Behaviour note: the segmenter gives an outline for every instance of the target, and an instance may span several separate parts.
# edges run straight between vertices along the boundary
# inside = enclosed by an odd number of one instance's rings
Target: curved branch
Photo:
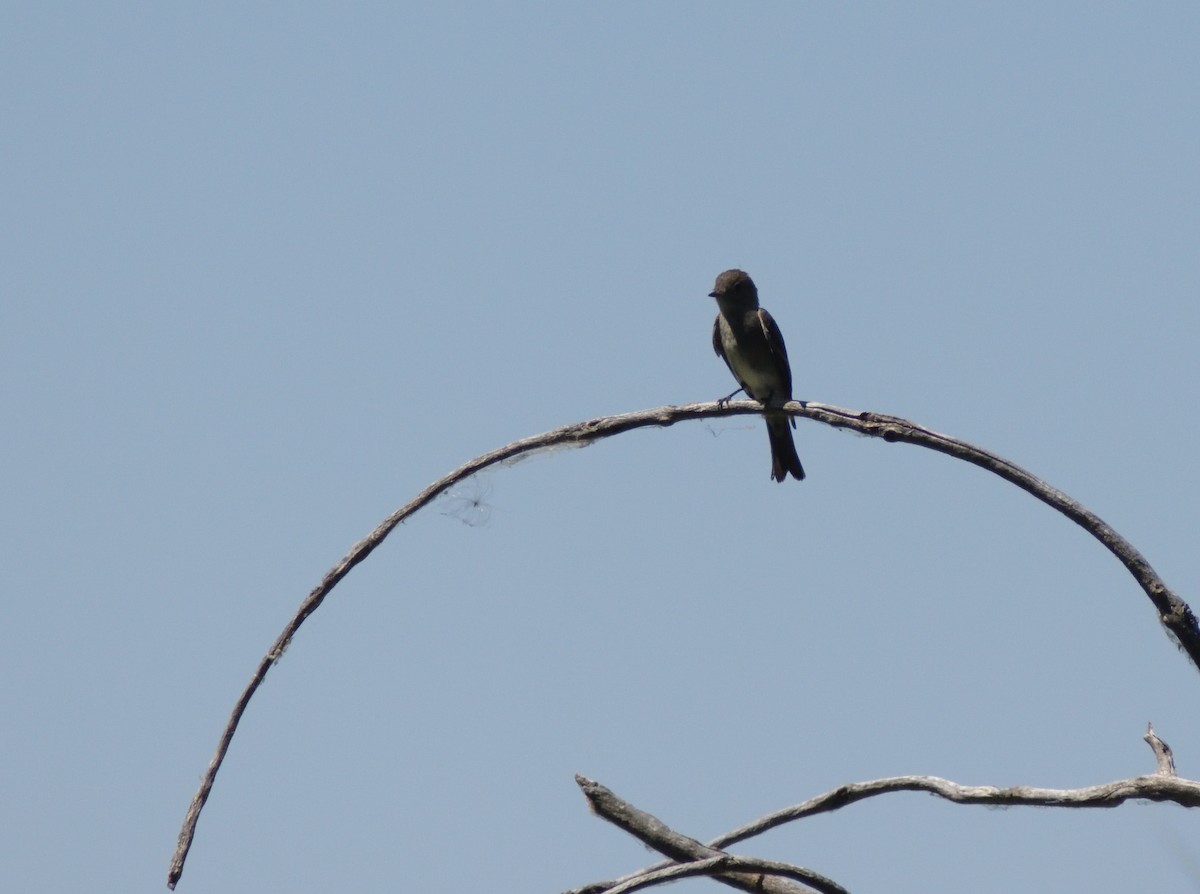
[[[803,868],[782,862],[732,855],[719,855],[705,859],[673,864],[638,876],[616,884],[603,890],[602,894],[622,894],[683,878],[701,875],[715,877],[718,881],[722,872],[740,871],[758,876],[775,876],[798,881],[823,894],[848,894],[846,889],[831,880]]]
[[[278,661],[305,620],[317,609],[335,586],[382,542],[394,528],[457,483],[493,465],[509,462],[532,453],[561,446],[581,446],[637,428],[662,427],[698,419],[762,413],[762,405],[751,400],[719,404],[715,402],[665,407],[588,420],[520,440],[475,458],[427,487],[410,502],[394,512],[335,564],[305,599],[258,666],[246,688],[237,701],[184,820],[168,873],[168,886],[173,889],[181,875],[199,817],[246,707],[274,663]],[[782,407],[787,413],[886,440],[917,444],[972,463],[1001,476],[1061,512],[1092,534],[1124,564],[1153,602],[1163,625],[1200,668],[1200,628],[1189,606],[1165,585],[1150,565],[1132,545],[1090,511],[1021,468],[989,452],[893,416],[848,410],[824,404],[792,402]]]
[[[1070,497],[1010,461],[961,440],[944,435],[897,417],[810,403],[795,411],[790,403],[786,408],[796,414],[837,427],[849,428],[869,436],[926,447],[976,465],[1004,478],[1068,517],[1098,540],[1126,567],[1152,602],[1166,631],[1200,669],[1200,627],[1190,607],[1168,587],[1138,550],[1095,514]]]

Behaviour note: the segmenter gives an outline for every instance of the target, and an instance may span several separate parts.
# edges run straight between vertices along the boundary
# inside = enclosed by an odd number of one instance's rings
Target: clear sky
[[[713,277],[728,266],[750,270],[788,342],[798,398],[904,416],[999,452],[1081,500],[1134,542],[1181,596],[1200,606],[1196,392],[1200,325],[1200,7],[1193,3],[296,3],[12,3],[0,11],[0,397],[0,486],[6,578],[0,641],[0,887],[7,891],[160,891],[183,814],[234,700],[283,624],[326,569],[385,515],[457,464],[517,438],[594,416],[718,398],[734,386],[710,344]],[[1146,721],[1174,747],[1181,774],[1200,777],[1200,675],[1170,643],[1134,580],[1082,530],[993,476],[933,453],[801,422],[795,436],[809,480],[773,484],[762,421],[746,417],[639,432],[500,469],[466,492],[491,507],[483,524],[443,501],[403,526],[313,615],[250,707],[198,830],[180,892],[557,891],[654,861],[640,845],[588,814],[571,776],[580,771],[700,839],[844,783],[895,774],[934,774],[967,784],[1083,786],[1152,771]],[[965,807],[898,794],[776,831],[740,851],[803,864],[861,892],[1196,891],[1200,886],[1200,816],[1155,804],[1086,812]]]

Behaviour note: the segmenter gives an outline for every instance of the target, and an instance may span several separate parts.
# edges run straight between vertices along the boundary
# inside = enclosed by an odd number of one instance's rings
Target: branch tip
[[[1157,765],[1156,775],[1176,777],[1177,775],[1173,759],[1173,753],[1169,745],[1158,736],[1153,730],[1152,723],[1148,723],[1146,732],[1143,737],[1154,753]]]

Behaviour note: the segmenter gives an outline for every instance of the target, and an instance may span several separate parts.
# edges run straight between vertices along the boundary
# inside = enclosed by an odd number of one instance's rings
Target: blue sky
[[[1200,9],[1188,3],[825,4],[12,4],[0,14],[0,227],[0,386],[6,423],[0,458],[8,595],[1,641],[0,881],[6,890],[161,890],[178,827],[232,703],[283,624],[327,568],[389,512],[455,465],[514,439],[594,416],[715,398],[734,387],[710,343],[713,277],[728,266],[749,270],[787,339],[798,398],[904,416],[1007,456],[1085,503],[1131,540],[1184,598],[1197,605],[1196,335],[1200,330]],[[683,832],[703,839],[847,781],[923,772],[970,784],[1084,786],[1153,770],[1141,735],[1150,719],[1192,778],[1200,755],[1199,675],[1167,639],[1132,577],[1078,528],[995,477],[936,454],[801,422],[795,437],[809,480],[774,485],[761,421],[744,417],[631,434],[498,470],[466,491],[491,507],[485,524],[466,525],[442,502],[402,526],[311,618],[249,708],[201,823],[179,891],[561,890],[653,861],[641,846],[587,814],[571,774],[594,777]],[[857,891],[1186,890],[1200,888],[1200,821],[1180,808],[1133,804],[1112,811],[984,810],[899,794],[776,831],[741,852],[804,864]]]

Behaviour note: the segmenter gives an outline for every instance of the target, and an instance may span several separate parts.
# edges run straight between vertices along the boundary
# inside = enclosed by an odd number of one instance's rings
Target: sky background
[[[596,416],[718,398],[734,385],[710,344],[713,277],[733,265],[750,271],[787,340],[798,398],[903,416],[998,452],[1082,501],[1132,541],[1184,598],[1200,606],[1197,342],[1200,326],[1200,7],[1194,3],[112,4],[8,3],[0,13],[0,400],[0,494],[7,591],[0,634],[0,887],[9,891],[162,891],[178,828],[235,699],[287,619],[327,569],[395,507],[462,462],[521,437]],[[761,420],[740,417],[638,432],[499,469],[402,525],[312,616],[250,706],[202,817],[180,892],[558,891],[654,862],[643,846],[588,814],[571,774],[585,773],[686,834],[704,839],[843,783],[897,774],[934,774],[966,784],[1084,786],[1153,771],[1146,721],[1173,746],[1182,775],[1200,777],[1200,675],[1168,640],[1134,579],[1081,529],[996,477],[946,457],[801,421],[795,437],[809,480],[774,484]],[[916,794],[886,796],[776,831],[737,850],[817,869],[855,892],[1200,891],[1200,815],[1148,803],[1092,812],[961,807]]]

